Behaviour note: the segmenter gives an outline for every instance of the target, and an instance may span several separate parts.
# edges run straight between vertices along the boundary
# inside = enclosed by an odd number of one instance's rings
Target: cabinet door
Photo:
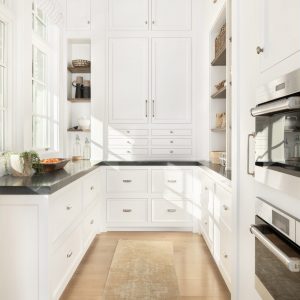
[[[109,14],[110,30],[148,30],[148,18],[149,20],[148,11],[148,0],[109,0]]]
[[[91,11],[90,0],[67,0],[67,29],[72,30],[90,30],[90,25]]]
[[[110,123],[147,123],[148,115],[148,39],[144,38],[114,38],[109,41],[109,95]]]
[[[191,0],[152,0],[152,30],[191,30],[192,9]]]
[[[152,38],[152,100],[151,104],[152,110],[152,123],[191,123],[191,38]]]
[[[262,72],[277,64],[300,50],[300,20],[299,16],[300,8],[300,0],[289,0],[288,2],[283,0],[265,0],[260,2],[261,19],[260,26],[262,35],[261,40],[261,45],[257,45],[262,48],[264,52],[260,53],[261,61],[260,70]]]

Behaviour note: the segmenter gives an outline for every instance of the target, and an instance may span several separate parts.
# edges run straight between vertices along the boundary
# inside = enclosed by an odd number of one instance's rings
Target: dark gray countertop
[[[226,171],[225,168],[219,165],[215,165],[205,161],[110,161],[93,162],[82,160],[84,161],[71,162],[62,170],[44,174],[37,174],[31,177],[21,177],[5,176],[0,178],[0,195],[45,195],[52,194],[90,172],[101,166],[204,166],[208,168],[230,180],[231,179],[231,175],[230,171]]]

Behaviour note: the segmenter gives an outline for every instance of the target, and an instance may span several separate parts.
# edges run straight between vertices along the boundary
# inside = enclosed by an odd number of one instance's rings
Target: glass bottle
[[[91,155],[91,151],[90,142],[88,138],[89,137],[86,137],[85,142],[83,153],[83,158],[86,160],[90,160]]]
[[[294,153],[294,157],[298,158],[299,156],[300,158],[300,138],[298,134],[295,139]]]
[[[75,142],[73,146],[73,157],[76,159],[80,159],[82,155],[81,145],[80,142],[80,138],[78,134],[76,136]]]

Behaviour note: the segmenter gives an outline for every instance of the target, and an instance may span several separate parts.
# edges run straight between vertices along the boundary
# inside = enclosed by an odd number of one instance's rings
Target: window
[[[0,152],[4,151],[5,149],[5,142],[6,136],[5,138],[6,128],[5,128],[7,101],[7,67],[6,60],[7,62],[6,53],[7,53],[6,48],[6,24],[2,21],[0,19]]]
[[[57,152],[59,147],[59,119],[58,115],[59,111],[58,98],[58,71],[59,31],[57,27],[49,24],[45,14],[33,2],[32,9],[32,23],[33,35],[32,58],[32,148],[38,151],[53,151]]]

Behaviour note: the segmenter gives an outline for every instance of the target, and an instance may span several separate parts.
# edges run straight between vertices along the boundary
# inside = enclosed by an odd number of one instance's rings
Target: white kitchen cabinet
[[[191,40],[190,38],[173,38],[152,38],[152,100],[151,107],[152,123],[190,123],[191,121],[192,100],[191,93]]]
[[[152,0],[152,30],[191,30],[192,10],[192,5],[191,0]]]
[[[67,0],[66,5],[67,19],[67,23],[66,25],[68,30],[90,30],[91,16],[91,4],[90,0]]]
[[[300,0],[292,0],[288,1],[280,0],[264,0],[259,2],[259,11],[261,11],[260,22],[260,26],[261,38],[260,42],[257,46],[263,49],[263,52],[259,53],[260,59],[260,69],[261,73],[269,69],[296,53],[300,51],[300,17],[299,19],[300,4]]]
[[[109,16],[110,30],[148,30],[149,26],[149,18],[148,7],[149,5],[148,0],[109,0]]]
[[[149,114],[148,109],[148,98],[149,100],[148,91],[148,38],[112,38],[109,42],[109,119],[111,123],[147,123]]]

